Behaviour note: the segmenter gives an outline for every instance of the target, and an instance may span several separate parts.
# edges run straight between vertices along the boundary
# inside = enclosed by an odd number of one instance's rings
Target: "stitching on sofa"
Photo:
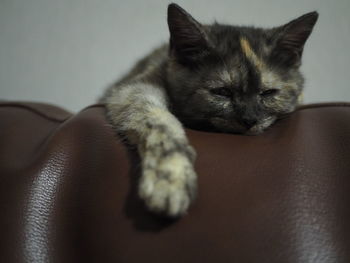
[[[307,104],[299,106],[296,110],[298,111],[301,110],[316,108],[333,107],[350,107],[350,102],[322,102],[324,103],[319,103]]]
[[[333,107],[350,107],[350,102],[322,102],[318,103],[315,103],[302,105],[297,108],[296,111],[298,111],[313,108]],[[103,108],[106,106],[103,104],[94,104],[82,109],[82,111],[86,110],[90,108]]]
[[[6,103],[2,103],[1,105],[0,103],[0,107],[12,107],[26,109],[38,115],[51,121],[57,122],[61,123],[70,118],[71,116],[64,118],[56,118],[52,116],[46,114],[41,111],[38,110],[34,108],[24,104],[16,104]]]
[[[61,123],[65,121],[70,118],[73,114],[65,118],[56,118],[52,116],[46,114],[34,108],[24,104],[2,103],[1,102],[0,107],[13,107],[26,109],[42,117],[52,121]],[[322,103],[318,103],[302,105],[297,108],[296,111],[311,109],[317,108],[332,107],[350,107],[350,102],[326,102]],[[82,111],[84,111],[90,108],[105,108],[104,104],[93,104],[81,110]]]

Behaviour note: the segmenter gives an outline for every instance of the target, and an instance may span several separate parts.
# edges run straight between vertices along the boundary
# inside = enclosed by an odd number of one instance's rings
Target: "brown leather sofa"
[[[196,166],[199,176],[199,197],[185,217],[175,221],[157,217],[147,212],[136,194],[136,182],[139,175],[139,159],[135,152],[126,149],[113,133],[105,119],[102,105],[91,106],[74,115],[55,106],[35,103],[16,103],[2,102],[0,106],[0,262],[167,262],[235,262],[239,263],[282,262],[350,262],[350,103],[333,103],[304,106],[288,117],[279,121],[270,129],[260,136],[247,136],[209,133],[191,130],[187,130],[191,142],[198,152]]]

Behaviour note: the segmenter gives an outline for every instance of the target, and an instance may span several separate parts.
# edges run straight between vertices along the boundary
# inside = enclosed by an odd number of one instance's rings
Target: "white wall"
[[[55,103],[73,111],[77,111],[90,104],[94,103],[107,85],[113,82],[130,67],[138,58],[163,41],[167,41],[166,8],[169,1],[155,0],[134,1],[126,0],[0,0],[0,98],[12,100],[25,100]],[[315,10],[319,11],[320,17],[315,29],[305,48],[303,69],[307,80],[305,97],[306,102],[329,101],[350,101],[350,87],[347,82],[350,72],[350,0],[194,0],[176,1],[198,20],[204,22],[218,21],[223,23],[271,26],[282,24],[304,13]]]

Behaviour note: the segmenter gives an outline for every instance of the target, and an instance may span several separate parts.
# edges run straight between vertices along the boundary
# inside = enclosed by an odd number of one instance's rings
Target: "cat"
[[[183,127],[249,135],[258,135],[273,124],[280,117],[295,110],[302,92],[304,80],[303,76],[299,70],[304,46],[318,18],[318,12],[308,13],[284,25],[268,29],[240,26],[223,25],[216,23],[209,25],[202,25],[177,4],[172,3],[168,7],[168,23],[170,34],[170,41],[155,50],[138,62],[130,72],[115,84],[107,89],[100,101],[106,105],[106,117],[116,132],[124,137],[128,143],[135,146],[141,158],[142,172],[138,187],[138,194],[150,211],[170,217],[179,217],[185,214],[196,196],[197,177],[193,167],[196,155],[187,138]]]

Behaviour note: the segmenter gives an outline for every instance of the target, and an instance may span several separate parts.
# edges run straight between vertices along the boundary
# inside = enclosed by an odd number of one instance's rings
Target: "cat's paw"
[[[195,158],[195,154],[192,148],[188,145],[186,145],[186,151],[180,151],[176,150],[172,151],[163,151],[162,148],[157,151],[150,151],[145,154],[143,158],[143,171],[139,186],[139,195],[144,201],[148,209],[154,212],[172,217],[178,217],[184,215],[187,211],[189,206],[196,196],[197,181],[195,172],[193,168],[193,162]]]

